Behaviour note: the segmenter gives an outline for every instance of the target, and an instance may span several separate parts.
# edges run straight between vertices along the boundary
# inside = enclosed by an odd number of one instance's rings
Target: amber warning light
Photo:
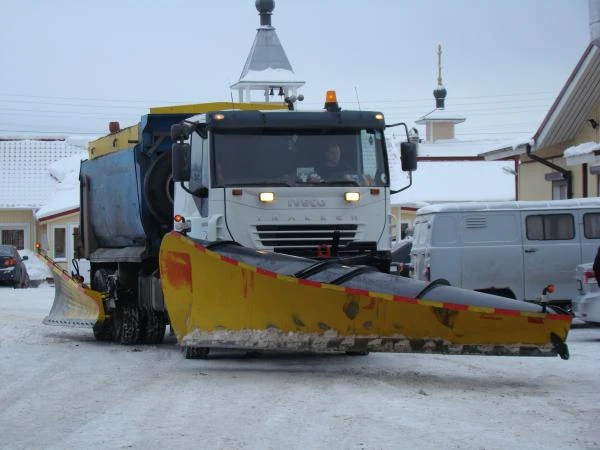
[[[330,112],[337,112],[341,111],[341,110],[338,104],[337,99],[336,91],[332,90],[328,90],[330,91],[327,91],[326,96],[324,108],[325,109]]]

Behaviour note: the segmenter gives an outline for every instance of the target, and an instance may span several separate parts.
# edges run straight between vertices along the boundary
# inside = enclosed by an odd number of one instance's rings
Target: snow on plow
[[[55,287],[55,298],[50,313],[43,321],[44,324],[50,325],[80,327],[91,328],[98,322],[103,322],[105,319],[102,294],[89,288],[78,279],[71,276],[46,255],[40,252],[38,256],[41,260],[47,264],[53,275]]]
[[[425,283],[375,271],[365,266],[351,267],[332,260],[319,261],[245,248],[234,243],[194,240],[172,231],[163,238],[160,253],[160,268],[164,295],[171,322],[181,346],[206,353],[209,348],[228,348],[252,350],[301,351],[392,352],[540,356],[569,356],[565,342],[571,323],[571,316],[557,309],[500,297],[452,287],[442,282]]]

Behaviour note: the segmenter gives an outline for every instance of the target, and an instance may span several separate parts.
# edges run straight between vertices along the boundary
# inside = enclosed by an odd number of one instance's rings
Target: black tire
[[[130,345],[139,343],[141,328],[140,330],[141,317],[140,310],[135,306],[124,304],[126,305],[117,305],[112,317],[112,327],[114,339],[115,342],[124,345]]]
[[[166,328],[166,324],[163,313],[155,311],[149,311],[144,314],[143,325],[140,335],[141,344],[158,344],[162,343],[165,335]]]
[[[101,341],[112,341],[113,339],[112,318],[108,318],[103,321],[97,321],[93,327],[93,333],[96,340]],[[92,281],[91,288],[96,291],[104,293],[108,293],[108,281],[109,271],[103,268],[95,271]]]
[[[184,349],[185,358],[188,359],[202,359],[206,358],[209,353],[210,349],[209,348],[199,347],[193,347],[186,346]]]
[[[152,161],[145,175],[143,185],[144,197],[147,201],[146,204],[151,215],[162,224],[168,225],[172,225],[173,215],[173,194],[174,188],[172,176],[172,167],[171,152],[165,152]]]
[[[113,339],[112,323],[109,319],[102,321],[98,321],[94,324],[93,328],[93,332],[94,336],[97,341],[112,341]]]

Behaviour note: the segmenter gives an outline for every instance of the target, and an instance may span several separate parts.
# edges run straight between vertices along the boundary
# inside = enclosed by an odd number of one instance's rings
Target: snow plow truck
[[[169,323],[188,358],[205,357],[211,348],[229,348],[256,351],[343,351],[355,355],[374,351],[569,357],[566,339],[572,318],[561,310],[544,304],[531,304],[450,286],[445,280],[422,282],[390,274],[391,242],[390,176],[384,131],[387,125],[381,112],[341,110],[333,92],[328,92],[323,111],[295,111],[292,104],[207,104],[182,107],[153,108],[136,126],[121,130],[114,127],[111,134],[89,144],[89,158],[80,165],[82,256],[90,260],[92,286],[83,285],[78,274],[56,273],[56,299],[45,324],[92,326],[95,338],[129,344],[161,342]],[[410,172],[416,168],[417,143],[411,141],[408,137],[401,147],[402,169]]]

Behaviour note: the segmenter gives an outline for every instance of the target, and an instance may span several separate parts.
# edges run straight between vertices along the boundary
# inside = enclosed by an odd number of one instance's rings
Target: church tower
[[[239,80],[231,86],[231,90],[237,90],[239,102],[263,101],[268,102],[283,102],[285,97],[297,96],[297,89],[301,87],[306,83],[297,78],[279,40],[275,29],[271,24],[271,18],[275,5],[274,0],[256,0],[255,5],[260,17],[260,24],[253,44],[241,74]],[[258,91],[261,98],[252,99],[252,91]]]
[[[445,105],[445,100],[447,95],[447,91],[442,82],[442,67],[441,62],[442,50],[441,45],[438,45],[438,71],[437,86],[433,92],[435,100],[435,109],[415,122],[420,125],[425,124],[426,128],[426,132],[425,143],[431,143],[441,139],[455,139],[454,125],[459,123],[464,122],[465,118],[447,111]]]

